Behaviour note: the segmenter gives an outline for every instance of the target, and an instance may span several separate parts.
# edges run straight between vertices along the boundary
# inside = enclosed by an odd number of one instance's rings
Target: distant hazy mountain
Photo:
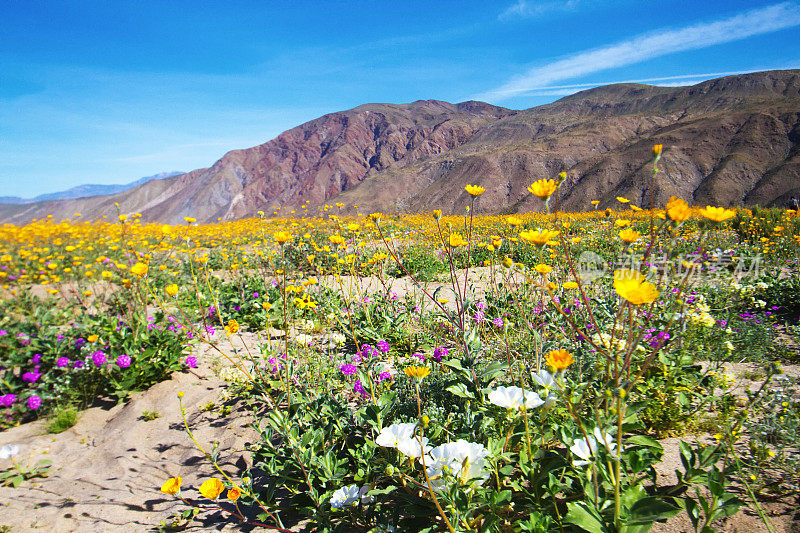
[[[532,181],[566,172],[568,176],[556,194],[559,209],[573,211],[592,209],[590,201],[599,200],[599,208],[620,206],[615,197],[622,195],[638,206],[663,205],[672,194],[699,205],[790,205],[791,199],[800,195],[800,70],[784,70],[725,77],[686,87],[660,87],[637,84],[616,84],[583,91],[543,106],[517,111],[473,101],[456,104],[433,100],[401,104],[369,104],[323,116],[289,130],[263,145],[229,152],[210,167],[146,183],[109,196],[0,206],[0,221],[22,223],[52,214],[58,220],[80,211],[87,220],[115,213],[115,201],[124,212],[140,212],[144,221],[179,222],[187,215],[203,222],[244,218],[279,206],[291,209],[341,202],[354,212],[423,212],[438,208],[448,213],[463,213],[472,200],[464,190],[466,184],[482,185],[487,190],[475,203],[476,213],[509,213],[541,210],[544,204],[525,190]],[[657,176],[652,180],[651,149],[655,143],[665,147]]]
[[[172,172],[164,172],[151,176],[144,177],[132,182],[125,184],[112,184],[108,185],[100,184],[85,184],[74,187],[64,191],[39,195],[33,198],[24,198],[12,196],[8,196],[0,197],[0,203],[11,204],[25,204],[44,201],[74,199],[95,196],[117,194],[155,179],[163,179],[182,174],[182,172],[174,171]]]

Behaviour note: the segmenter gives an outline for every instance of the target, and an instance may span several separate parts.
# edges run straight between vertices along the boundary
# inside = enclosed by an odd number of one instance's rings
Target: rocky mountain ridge
[[[734,205],[788,205],[791,198],[800,195],[800,70],[765,72],[719,78],[688,87],[659,87],[636,84],[618,84],[586,90],[543,106],[516,111],[480,102],[450,103],[432,100],[401,104],[368,104],[346,111],[328,114],[292,129],[259,146],[230,152],[210,167],[166,179],[152,181],[119,194],[74,200],[0,207],[0,220],[21,223],[50,214],[63,219],[78,211],[90,219],[113,213],[116,201],[124,211],[141,212],[144,220],[179,223],[184,215],[207,221],[236,219],[254,215],[257,211],[341,202],[360,212],[419,212],[439,208],[460,213],[470,200],[462,188],[470,182],[487,188],[475,207],[481,212],[514,212],[540,209],[542,204],[525,191],[530,182],[566,171],[569,177],[559,191],[559,207],[569,210],[589,209],[591,199],[612,206],[616,196],[625,196],[638,205],[663,204],[672,194],[697,204]],[[652,188],[648,165],[652,144],[665,145],[660,171]]]

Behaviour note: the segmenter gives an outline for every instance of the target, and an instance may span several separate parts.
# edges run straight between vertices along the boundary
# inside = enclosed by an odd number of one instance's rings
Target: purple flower
[[[340,369],[343,374],[348,376],[356,373],[358,368],[357,366],[350,364],[345,364],[340,367]]]
[[[486,303],[482,302],[477,302],[476,305],[477,308],[482,311],[486,309],[487,306]]]
[[[390,346],[388,342],[384,340],[382,340],[377,343],[377,348],[383,353],[388,353],[390,350]]]
[[[131,362],[131,357],[128,355],[122,354],[124,355],[121,355],[117,358],[116,363],[119,368],[127,368],[130,366]]]
[[[9,407],[13,404],[16,399],[16,395],[14,394],[6,394],[2,396],[0,396],[0,406],[5,407]]]
[[[92,360],[96,368],[100,367],[108,360],[106,355],[103,351],[99,350],[92,353]]]
[[[82,361],[76,361],[73,366],[74,369],[78,369],[83,367],[84,366],[84,362]]]
[[[282,369],[283,367],[275,357],[271,357],[268,359],[268,363],[272,365],[272,369],[273,373],[276,373]]]
[[[27,405],[30,410],[34,410],[38,409],[41,405],[41,399],[40,397],[36,395],[31,395],[27,400]]]
[[[253,298],[257,298],[259,297],[259,293],[258,292],[254,292],[253,294]]]
[[[3,329],[0,329],[0,336],[5,336],[7,335],[7,331]]]
[[[87,341],[86,340],[82,338],[79,338],[75,340],[75,346],[76,348],[80,348],[84,345],[85,345]]]
[[[59,358],[58,358],[56,362],[56,366],[59,368],[64,368],[68,366],[70,362],[70,361],[67,356],[63,356]]]
[[[502,328],[504,323],[502,318],[498,317],[496,317],[493,321],[493,323],[496,327],[501,328]]]
[[[410,356],[420,360],[420,362],[424,362],[425,358],[423,354],[417,353],[415,353]]]
[[[354,392],[358,393],[360,395],[364,398],[370,398],[371,396],[364,388],[360,380],[357,380],[354,385]]]
[[[384,371],[379,374],[378,380],[379,382],[385,380],[391,380],[392,378],[391,374],[387,371]]]
[[[197,360],[195,356],[190,356],[185,359],[185,365],[190,368],[196,368],[197,366]]]
[[[437,362],[441,362],[442,357],[446,357],[449,356],[449,352],[447,348],[445,347],[440,347],[442,346],[435,348],[434,353],[434,358]]]
[[[31,363],[35,365],[40,363],[40,362],[42,358],[42,354],[34,354],[31,359]]]
[[[484,311],[480,310],[475,313],[474,317],[474,321],[477,323],[481,323],[485,320],[485,316]]]
[[[25,382],[32,384],[36,382],[39,378],[41,374],[42,373],[29,371],[22,374],[22,380]]]

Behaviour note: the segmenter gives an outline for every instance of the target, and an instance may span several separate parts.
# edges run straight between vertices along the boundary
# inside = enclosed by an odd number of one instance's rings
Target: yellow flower
[[[535,266],[535,270],[540,274],[544,275],[550,273],[554,269],[550,266],[545,264],[538,264]]]
[[[659,293],[656,288],[652,283],[646,281],[643,275],[639,272],[627,269],[614,271],[614,287],[618,295],[634,305],[639,305],[652,302],[658,297]]]
[[[345,238],[340,235],[340,234],[337,234],[329,236],[329,240],[334,244],[339,245],[345,243]]]
[[[421,380],[431,373],[429,367],[419,366],[409,366],[404,369],[405,374],[409,377]]]
[[[92,334],[87,337],[87,341],[91,343],[92,343],[96,342],[99,338],[100,337],[96,334]]]
[[[522,224],[523,220],[516,216],[512,215],[506,218],[507,222],[510,226],[514,227],[518,226]]]
[[[715,207],[707,206],[706,208],[700,209],[700,213],[706,218],[716,222],[722,222],[731,218],[735,215],[735,210],[726,209],[721,207]]]
[[[174,495],[180,492],[180,489],[182,481],[182,477],[175,477],[169,479],[162,485],[160,491],[166,494]]]
[[[526,189],[536,196],[542,199],[546,199],[554,193],[558,187],[558,184],[552,179],[548,180],[542,179],[534,182]]]
[[[241,496],[241,492],[238,488],[234,487],[230,489],[229,489],[226,496],[228,500],[232,501],[236,501]]]
[[[458,233],[451,233],[448,238],[449,245],[452,247],[465,246],[469,243],[462,238],[462,236]]]
[[[191,224],[197,221],[196,220],[196,219],[192,217],[183,217],[187,224]]]
[[[284,244],[292,239],[293,237],[291,233],[287,231],[278,231],[273,234],[273,236],[276,242],[280,244]]]
[[[352,232],[356,232],[360,229],[360,225],[355,223],[351,223],[346,226],[348,230]]]
[[[629,203],[629,199],[622,197],[616,197],[617,200],[621,203]]]
[[[594,200],[590,202],[592,205],[597,206],[600,202],[598,200]]]
[[[574,361],[572,354],[566,350],[562,349],[557,350],[552,350],[546,355],[546,360],[549,365],[555,372],[562,371],[571,365]]]
[[[139,262],[135,263],[130,269],[131,273],[137,276],[141,277],[148,273],[148,267],[146,264]]]
[[[663,148],[663,144],[658,144],[653,146],[652,151],[654,156],[661,156]]]
[[[379,212],[374,212],[376,213],[371,213],[369,216],[370,219],[374,221],[379,221],[383,216],[383,214]]]
[[[628,228],[623,230],[619,232],[619,237],[625,242],[629,243],[633,243],[641,237],[640,233],[634,230]]]
[[[207,498],[213,500],[217,499],[222,492],[224,491],[225,487],[221,480],[214,478],[210,478],[202,483],[198,489],[201,494],[202,495]]]
[[[239,331],[240,327],[237,321],[235,320],[230,320],[226,326],[224,327],[226,334],[230,336],[231,335],[236,333]]]
[[[178,284],[170,284],[165,287],[165,289],[166,293],[170,296],[174,296],[178,293],[179,289],[177,285]]]
[[[672,221],[682,222],[688,219],[691,215],[691,211],[688,204],[683,200],[672,196],[667,203],[666,208],[667,214]]]
[[[485,192],[485,188],[475,185],[467,185],[465,188],[466,192],[468,192],[471,196],[476,197],[480,195],[484,192]]]
[[[568,281],[563,283],[562,286],[565,289],[574,289],[578,288],[578,283],[572,281]]]
[[[127,220],[128,216],[123,214],[122,214],[118,216],[119,221],[124,222]]]
[[[559,231],[549,230],[537,230],[533,231],[524,231],[520,232],[519,237],[526,241],[542,246],[549,241],[559,235]]]
[[[440,220],[442,216],[442,211],[439,209],[437,209],[433,211],[433,216],[436,221]]]
[[[625,227],[630,225],[630,220],[626,219],[617,219],[615,222],[615,226],[620,227]]]

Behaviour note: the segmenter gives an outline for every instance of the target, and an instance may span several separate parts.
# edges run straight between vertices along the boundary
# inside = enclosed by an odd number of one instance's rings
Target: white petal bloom
[[[588,465],[592,460],[597,451],[597,441],[591,436],[584,438],[580,438],[574,441],[573,446],[570,447],[570,451],[582,460],[573,462],[575,466],[581,466]]]
[[[615,438],[612,434],[603,431],[598,428],[595,428],[593,433],[595,438],[597,442],[604,445],[608,452],[613,454],[617,447],[617,442]]]
[[[0,459],[8,459],[15,456],[19,453],[19,445],[9,444],[0,448]]]
[[[416,425],[415,423],[396,423],[382,429],[375,442],[380,446],[398,448],[399,443],[413,437],[414,432]]]
[[[508,387],[500,386],[490,392],[488,398],[491,403],[495,405],[509,409],[518,409],[521,407],[523,400],[523,392],[521,388],[517,387]]]
[[[337,509],[354,504],[360,499],[366,503],[367,503],[373,499],[369,496],[365,496],[369,489],[369,487],[365,485],[359,489],[357,484],[347,486],[343,487],[334,492],[331,498],[330,503],[332,508]]]
[[[424,453],[428,453],[432,448],[428,445],[428,437],[412,436],[398,441],[397,448],[400,452],[407,456],[414,458],[421,457],[424,448]]]
[[[531,376],[534,382],[545,389],[547,391],[554,387],[558,387],[558,384],[554,377],[551,373],[546,370],[543,370],[539,373],[532,373]]]
[[[522,388],[514,386],[508,387],[500,386],[490,392],[488,398],[492,404],[509,409],[517,410],[522,408],[524,399],[524,405],[526,409],[534,409],[544,404],[544,401],[535,392],[529,391],[524,391]]]
[[[489,454],[488,450],[481,444],[471,443],[459,438],[459,441],[443,444],[432,449],[429,454],[425,456],[425,462],[433,490],[440,490],[446,486],[446,476],[453,476],[459,484],[481,484],[490,478],[489,466],[485,459]]]

